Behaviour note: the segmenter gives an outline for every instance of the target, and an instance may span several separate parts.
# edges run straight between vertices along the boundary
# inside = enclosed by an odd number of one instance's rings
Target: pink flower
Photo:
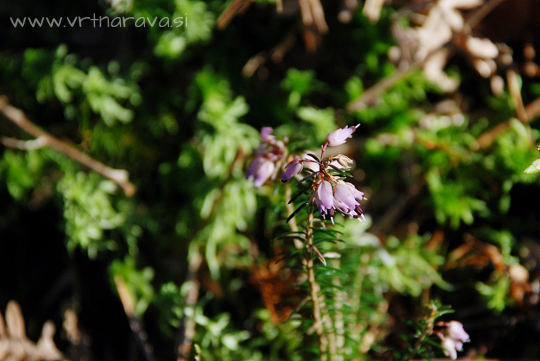
[[[365,199],[364,193],[356,189],[351,183],[342,181],[338,181],[335,187],[334,195],[336,208],[346,215],[352,217],[357,217],[363,215],[363,211],[360,207],[360,201]]]
[[[448,321],[447,330],[448,336],[453,339],[461,343],[461,344],[468,341],[469,340],[469,336],[464,329],[462,324],[459,322],[454,320],[449,322]]]
[[[461,351],[464,343],[469,341],[469,335],[465,331],[462,324],[456,320],[448,322],[441,322],[437,324],[446,327],[443,331],[435,331],[441,341],[441,346],[446,356],[454,360],[457,358],[457,351]]]
[[[283,174],[282,175],[282,181],[285,182],[289,180],[295,176],[302,171],[303,167],[302,163],[298,160],[296,159],[288,163]]]
[[[275,176],[276,170],[280,168],[282,163],[283,158],[286,152],[286,147],[282,141],[276,140],[271,127],[264,127],[261,131],[261,136],[262,142],[258,149],[255,152],[255,158],[246,172],[246,176],[248,179],[253,181],[255,186],[258,187],[262,186],[268,179]]]
[[[360,124],[355,125],[357,126],[349,127],[347,126],[343,128],[338,129],[328,134],[326,140],[329,146],[337,146],[345,143],[347,139],[351,138],[356,129],[358,128]]]
[[[261,130],[260,135],[261,133],[261,139],[265,142],[269,142],[275,140],[275,136],[273,134],[273,128],[271,127],[263,127]]]
[[[445,355],[453,360],[457,359],[457,350],[456,344],[453,339],[449,338],[443,338],[441,342],[441,346]]]
[[[335,208],[334,204],[334,200],[332,186],[329,181],[322,181],[318,186],[315,192],[315,202],[318,208],[321,215],[325,216],[327,213],[333,216],[333,211]]]
[[[274,171],[275,167],[273,162],[261,156],[255,158],[251,165],[246,173],[247,180],[252,180],[255,186],[258,187],[262,186],[272,175]]]

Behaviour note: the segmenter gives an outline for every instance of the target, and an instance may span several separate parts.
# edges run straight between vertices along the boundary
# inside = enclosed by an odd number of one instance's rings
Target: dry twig
[[[196,324],[194,318],[194,311],[199,295],[200,283],[197,276],[202,264],[203,256],[197,252],[190,256],[188,268],[188,273],[186,281],[191,283],[191,286],[186,296],[185,301],[186,306],[180,328],[179,337],[180,341],[177,350],[177,361],[188,361],[189,353],[190,355],[193,340],[195,336],[195,332]]]
[[[7,306],[5,314],[5,321],[0,313],[0,360],[23,360],[46,361],[67,361],[62,354],[56,347],[54,340],[55,326],[51,321],[47,321],[43,326],[41,337],[36,344],[29,340],[26,335],[24,320],[20,307],[16,301],[10,301]]]
[[[218,29],[222,29],[226,27],[232,20],[236,15],[246,11],[253,1],[254,0],[234,0],[221,14],[217,20],[217,25]]]
[[[480,135],[477,139],[477,145],[479,149],[484,149],[489,147],[498,137],[501,134],[505,131],[510,127],[510,120],[499,124],[487,131]],[[523,111],[525,115],[521,121],[526,124],[540,115],[540,98],[538,98],[524,107]]]
[[[128,196],[132,196],[136,190],[135,185],[129,181],[129,174],[126,170],[111,168],[81,151],[72,145],[60,140],[39,127],[28,119],[21,110],[9,104],[8,99],[4,96],[0,96],[0,113],[3,113],[6,118],[23,130],[37,139],[30,141],[24,141],[3,137],[1,142],[6,146],[11,146],[18,149],[33,149],[46,146],[50,147],[60,152],[79,163],[93,170],[104,177],[111,180],[123,189],[124,193]]]
[[[129,325],[142,351],[144,356],[147,361],[154,361],[155,359],[151,345],[149,344],[147,334],[140,319],[135,314],[135,301],[124,280],[120,275],[114,275],[114,282],[120,299],[124,310],[129,322]]]

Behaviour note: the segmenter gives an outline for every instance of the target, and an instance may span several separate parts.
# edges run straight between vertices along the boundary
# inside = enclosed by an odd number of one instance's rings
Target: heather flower
[[[252,181],[256,187],[260,187],[268,180],[274,177],[278,169],[280,169],[283,159],[286,153],[286,149],[284,144],[282,141],[276,140],[271,127],[264,127],[261,131],[261,137],[262,143],[256,151],[254,160],[249,167],[246,173],[246,178]]]
[[[333,222],[334,211],[337,210],[347,216],[356,218],[360,217],[364,218],[362,210],[360,206],[360,201],[365,200],[364,193],[360,191],[352,184],[343,180],[347,175],[353,164],[353,160],[342,154],[335,155],[325,159],[324,154],[326,147],[342,144],[351,136],[359,125],[339,129],[330,133],[327,138],[327,142],[321,147],[321,153],[319,158],[312,153],[305,153],[299,158],[295,158],[286,165],[281,181],[285,182],[290,180],[304,170],[308,171],[309,175],[304,178],[301,182],[312,181],[311,188],[313,191],[311,198],[315,203],[322,217],[329,216]]]
[[[457,321],[452,321],[448,322],[442,322],[438,323],[438,325],[447,327],[441,331],[436,331],[436,333],[441,340],[441,346],[446,356],[454,360],[457,358],[457,351],[461,351],[464,343],[469,341],[469,336],[464,329],[462,324]]]
[[[320,213],[324,216],[328,213],[332,217],[334,213],[335,208],[334,203],[333,191],[331,183],[327,181],[322,181],[318,186],[315,192],[315,202],[318,208]]]
[[[352,137],[352,135],[359,126],[360,124],[355,125],[357,126],[349,127],[347,126],[343,128],[338,129],[332,132],[327,136],[326,141],[329,146],[337,146],[345,143],[348,139]]]
[[[288,163],[283,174],[282,175],[282,181],[285,182],[289,180],[295,176],[302,171],[303,167],[302,162],[296,159]]]
[[[457,359],[457,352],[458,348],[456,344],[453,339],[447,338],[441,338],[441,346],[445,355],[453,360]],[[458,349],[461,350],[461,348]]]
[[[447,332],[450,338],[451,338],[461,343],[467,342],[469,340],[469,336],[464,329],[462,324],[456,320],[448,322],[447,328]]]
[[[364,193],[356,189],[351,183],[342,181],[338,181],[335,187],[334,195],[336,207],[340,211],[344,214],[348,216],[353,217],[363,216],[363,212],[360,207],[360,201],[365,199]]]
[[[261,139],[265,142],[267,142],[275,140],[275,136],[273,134],[273,128],[271,127],[263,127],[261,130]]]
[[[267,159],[261,158],[257,159],[257,157],[253,162],[248,171],[246,175],[249,180],[252,180],[255,186],[258,187],[262,186],[272,175],[274,172],[275,166],[273,162]]]

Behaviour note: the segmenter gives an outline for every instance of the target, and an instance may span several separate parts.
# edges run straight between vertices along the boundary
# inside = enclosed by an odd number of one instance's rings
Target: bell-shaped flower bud
[[[455,341],[453,339],[445,337],[446,338],[442,338],[441,342],[441,346],[445,355],[453,360],[457,360],[457,349]]]
[[[282,182],[285,182],[289,180],[295,176],[302,171],[303,167],[302,163],[298,160],[294,159],[296,160],[289,162],[285,168],[285,170],[282,175]]]
[[[335,130],[329,134],[328,135],[326,139],[327,142],[329,146],[337,146],[345,143],[348,139],[352,137],[352,135],[359,126],[361,124],[357,124],[357,125],[352,127],[346,126],[346,127]]]
[[[253,161],[246,173],[246,178],[252,181],[256,187],[261,187],[272,175],[274,173],[275,167],[274,163],[270,160],[267,159],[262,156],[257,156]]]
[[[446,326],[445,330],[437,331],[436,332],[441,341],[441,346],[446,356],[454,360],[457,358],[457,351],[461,351],[463,347],[463,343],[469,341],[469,336],[464,329],[462,324],[458,321],[453,320],[449,322],[440,322],[438,325]]]
[[[273,134],[273,128],[271,127],[263,127],[260,132],[261,138],[264,142],[269,142],[275,140],[275,136]]]
[[[453,320],[453,321],[448,322],[447,329],[448,336],[453,339],[461,343],[467,342],[469,340],[469,336],[465,330],[464,329],[462,324],[458,321]]]
[[[331,216],[335,208],[332,185],[327,181],[322,181],[317,188],[315,192],[315,202],[318,208],[321,215],[325,216],[329,211]]]

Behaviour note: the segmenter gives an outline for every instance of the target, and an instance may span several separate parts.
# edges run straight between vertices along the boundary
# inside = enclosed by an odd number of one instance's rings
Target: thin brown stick
[[[135,185],[129,181],[129,174],[126,170],[111,168],[86,154],[73,146],[65,142],[60,140],[39,127],[28,119],[21,110],[9,104],[8,99],[4,96],[0,96],[0,113],[3,113],[6,118],[23,130],[29,134],[35,137],[38,142],[43,143],[52,148],[62,153],[70,158],[92,170],[106,178],[111,180],[123,189],[124,193],[129,197],[135,193],[136,189]],[[5,146],[5,137],[2,142]],[[8,144],[11,142],[8,137]]]
[[[279,15],[280,14],[283,12],[283,1],[281,0],[276,0],[276,11]]]
[[[524,123],[528,123],[528,115],[526,111],[524,106],[523,101],[519,87],[519,83],[517,73],[513,69],[509,69],[506,73],[507,80],[509,92],[513,101],[514,101],[516,108],[516,114],[519,120]]]
[[[467,19],[466,24],[469,30],[477,26],[485,17],[505,0],[492,0],[487,2],[484,6],[481,7],[476,11]]]
[[[5,147],[17,149],[22,150],[33,150],[43,148],[48,146],[46,138],[41,137],[31,140],[22,140],[14,138],[8,137],[0,137],[0,141]]]
[[[152,348],[148,341],[147,334],[140,319],[135,314],[135,302],[123,278],[119,275],[115,275],[114,280],[115,285],[120,299],[125,313],[128,319],[129,325],[136,339],[139,346],[143,352],[144,357],[148,361],[155,361]]]
[[[251,4],[254,0],[234,0],[221,14],[217,20],[217,28],[222,29],[226,27],[232,20],[236,15],[246,10]]]
[[[319,0],[308,0],[309,7],[312,14],[314,23],[320,33],[326,33],[328,30],[328,26],[325,19],[325,16],[323,7]]]
[[[179,331],[180,331],[179,344],[177,350],[178,358],[177,356],[177,361],[188,361],[192,346],[192,343],[195,336],[196,326],[194,318],[194,308],[196,305],[199,295],[200,283],[197,276],[201,267],[203,257],[198,251],[190,256],[186,281],[191,283],[191,286],[187,293],[185,300],[186,307]],[[191,313],[185,311],[189,309]]]
[[[281,62],[286,53],[292,48],[295,42],[295,36],[293,33],[289,33],[281,42],[271,49],[269,53],[266,51],[262,51],[258,53],[247,61],[242,69],[242,73],[244,76],[251,77],[261,66],[265,64],[269,57],[272,61],[272,62],[277,63]]]
[[[510,127],[510,120],[499,124],[487,131],[480,135],[477,139],[477,143],[478,149],[484,149],[488,147],[505,131]],[[532,102],[525,106],[524,111],[526,115],[525,121],[522,121],[525,125],[540,115],[540,97]]]
[[[313,23],[313,18],[309,4],[309,0],[298,0],[299,5],[302,19],[302,23],[307,27],[311,26]]]
[[[408,68],[400,69],[391,75],[383,79],[365,91],[356,99],[347,104],[346,109],[347,111],[352,112],[363,109],[369,104],[373,103],[382,93],[392,87],[396,83],[414,71],[418,69],[429,59],[429,55],[420,61],[416,61],[409,66]]]

